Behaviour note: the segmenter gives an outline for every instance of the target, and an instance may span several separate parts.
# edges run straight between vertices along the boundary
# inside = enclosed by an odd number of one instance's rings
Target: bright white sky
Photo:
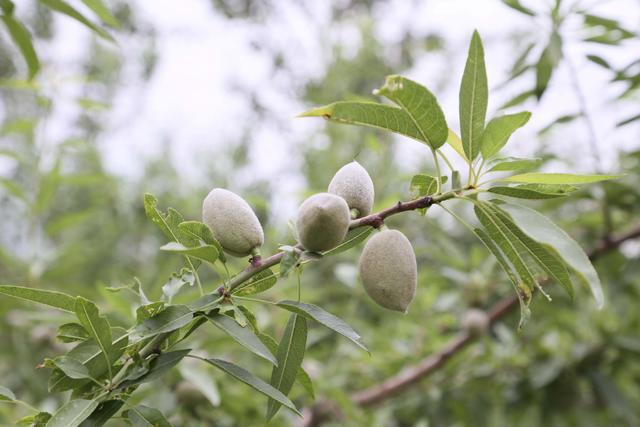
[[[260,24],[227,19],[212,8],[208,0],[137,0],[131,2],[137,15],[153,27],[157,34],[158,64],[151,80],[145,85],[138,78],[141,61],[128,52],[139,52],[141,40],[120,38],[118,48],[125,54],[125,86],[120,88],[112,110],[106,118],[108,130],[101,135],[99,143],[107,155],[109,169],[125,176],[138,176],[142,169],[143,157],[160,152],[168,140],[173,158],[179,165],[199,161],[194,167],[184,168],[186,180],[200,179],[204,166],[213,168],[224,159],[214,154],[216,148],[240,139],[243,124],[252,118],[250,101],[238,95],[233,87],[242,87],[255,94],[269,106],[271,116],[279,118],[277,123],[256,123],[252,155],[254,175],[283,178],[296,177],[299,161],[290,148],[308,139],[310,134],[325,126],[324,121],[292,118],[304,108],[288,80],[272,78],[272,61],[267,51],[256,51],[251,43],[266,41],[273,46],[287,46],[286,60],[291,77],[299,81],[321,78],[330,54],[329,43],[323,43],[319,35],[331,28],[331,37],[356,50],[359,44],[356,15],[338,26],[331,23],[328,2],[308,0],[304,8],[294,1],[277,1],[277,12]],[[494,0],[458,0],[406,1],[396,0],[377,5],[373,11],[378,36],[388,48],[389,55],[394,55],[394,46],[407,25],[416,36],[439,32],[449,44],[448,52],[423,55],[412,70],[397,70],[431,87],[440,100],[451,126],[457,128],[457,92],[469,38],[474,28],[479,30],[484,40],[490,85],[495,87],[504,80],[506,71],[519,51],[513,51],[508,36],[516,31],[535,28],[546,38],[548,24],[542,20],[534,22]],[[564,49],[578,69],[590,112],[594,118],[605,169],[615,169],[615,147],[640,147],[638,124],[616,130],[615,121],[639,112],[630,102],[614,104],[607,99],[614,95],[606,80],[608,75],[595,65],[585,63],[584,53],[599,53],[597,46],[571,42]],[[46,64],[41,79],[61,99],[47,131],[53,139],[67,137],[81,86],[75,78],[79,72],[80,59],[86,56],[90,34],[85,28],[64,17],[57,17],[58,36],[50,46],[38,46]],[[541,104],[531,102],[523,106],[534,113],[530,125],[517,133],[510,148],[512,154],[527,156],[540,142],[535,133],[559,115],[577,112],[577,102],[566,68],[560,68]],[[575,170],[593,171],[594,167],[582,125],[568,125],[550,135],[547,143],[562,156],[572,158]],[[595,6],[591,11],[619,20],[632,30],[640,27],[640,8],[634,0],[584,1]],[[408,170],[414,168],[429,154],[419,143],[406,140],[399,154]],[[606,49],[606,59],[616,65],[626,64],[640,53],[640,43],[636,40],[623,49]],[[494,114],[496,107],[525,88],[514,85],[491,94],[489,115]],[[283,179],[284,191],[296,196],[303,183],[300,179]],[[579,22],[570,23],[565,33],[578,39]],[[524,0],[525,4],[543,10],[550,1]],[[253,177],[245,174],[243,185],[250,184]],[[18,9],[30,0],[17,1]]]

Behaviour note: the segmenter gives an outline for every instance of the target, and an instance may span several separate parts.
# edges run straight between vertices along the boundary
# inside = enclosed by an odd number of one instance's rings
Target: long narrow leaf
[[[4,286],[0,286],[0,294],[2,294],[16,298],[50,306],[71,313],[75,313],[76,298],[60,292],[55,291],[16,286],[2,285]]]
[[[297,414],[301,415],[293,403],[281,392],[262,380],[256,377],[245,369],[226,361],[218,359],[214,359],[202,359],[206,362],[222,370],[228,374],[248,385],[259,392],[290,409]]]
[[[557,255],[553,249],[534,240],[522,231],[508,216],[508,215],[497,206],[492,204],[484,205],[491,208],[499,222],[515,236],[519,240],[530,255],[545,272],[566,290],[569,295],[573,298],[574,295],[573,288],[569,275],[561,259]]]
[[[311,304],[287,300],[276,303],[276,305],[294,313],[301,315],[318,322],[348,339],[365,351],[370,352],[362,341],[361,336],[346,323],[341,319],[315,305]]]
[[[484,59],[484,51],[481,39],[477,31],[474,31],[471,41],[459,93],[459,111],[462,145],[467,158],[472,162],[480,151],[481,140],[484,129],[488,99],[488,85]]]
[[[303,360],[306,346],[307,332],[307,326],[305,317],[296,314],[292,314],[289,319],[282,339],[279,345],[277,357],[278,361],[278,366],[273,368],[270,384],[285,395],[288,395],[292,387]],[[281,405],[277,400],[270,398],[268,403],[267,418],[269,420],[277,413]]]
[[[100,315],[97,306],[92,302],[81,297],[76,298],[75,312],[80,323],[99,346],[102,352],[106,362],[110,378],[112,377],[111,366],[112,341],[111,328],[106,318]]]
[[[511,218],[528,236],[537,241],[553,247],[557,253],[576,274],[583,284],[589,287],[598,307],[602,308],[604,304],[604,297],[599,277],[588,257],[579,245],[564,231],[543,215],[533,210],[520,205],[504,203],[499,206],[508,213]]]
[[[249,327],[242,327],[234,320],[231,317],[218,313],[210,315],[207,315],[208,320],[235,340],[255,354],[267,360],[277,367],[278,361],[276,358]]]

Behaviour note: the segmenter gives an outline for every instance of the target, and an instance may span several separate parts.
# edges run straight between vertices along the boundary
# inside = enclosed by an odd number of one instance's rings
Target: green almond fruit
[[[296,225],[300,242],[307,251],[320,252],[329,250],[340,244],[344,239],[348,231],[350,220],[350,213],[348,205],[344,199],[333,194],[325,193],[319,193],[310,197],[303,202],[299,209]]]
[[[382,307],[389,309],[406,313],[409,305],[415,297],[417,285],[417,261],[411,243],[404,234],[396,230],[386,229],[377,233],[368,240],[363,249],[359,263],[360,276],[364,287],[369,296]]]
[[[261,224],[251,207],[243,198],[228,190],[220,188],[214,188],[205,198],[203,204],[203,222],[211,228],[215,237],[220,243],[225,252],[233,256],[240,257],[249,256],[264,243],[264,234]]]
[[[356,209],[358,213],[357,217],[367,216],[371,212],[374,200],[374,187],[372,179],[364,167],[361,166],[356,160],[340,168],[332,179],[328,188],[328,192],[342,197],[347,203],[350,209]]]

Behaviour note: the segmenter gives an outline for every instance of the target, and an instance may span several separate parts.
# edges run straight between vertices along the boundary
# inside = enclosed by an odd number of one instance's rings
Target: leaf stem
[[[449,160],[448,158],[442,150],[439,149],[435,151],[439,154],[451,171],[455,170],[452,164]]]
[[[478,182],[478,181],[482,175],[482,170],[485,164],[486,159],[482,158],[482,159],[477,170],[476,172],[475,170],[475,175],[474,186],[477,186]]]
[[[204,293],[201,281],[199,277],[199,275],[193,264],[188,256],[186,256],[189,266],[191,269],[194,275],[200,294],[200,296],[204,296]]]
[[[433,149],[431,149],[435,165],[437,180],[436,194],[440,194],[441,192],[442,183],[442,179],[440,167],[437,154],[435,149],[431,148]]]
[[[234,295],[230,298],[235,299],[237,299],[254,302],[260,303],[271,304],[275,304],[274,302],[267,300],[256,298],[241,296]]]

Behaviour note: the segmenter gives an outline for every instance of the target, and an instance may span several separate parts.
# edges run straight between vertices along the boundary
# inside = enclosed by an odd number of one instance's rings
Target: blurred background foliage
[[[145,218],[141,195],[152,192],[162,207],[174,206],[188,219],[199,219],[201,200],[212,186],[233,188],[253,205],[266,230],[266,254],[293,240],[286,221],[295,216],[295,205],[309,194],[324,190],[336,169],[355,158],[369,170],[375,183],[377,209],[409,197],[408,182],[413,173],[433,171],[425,153],[409,161],[399,148],[408,141],[367,129],[330,125],[313,127],[305,136],[283,141],[289,153],[287,173],[257,174],[256,143],[255,129],[270,123],[276,130],[290,121],[254,91],[238,83],[234,95],[249,101],[250,120],[237,124],[239,136],[210,148],[203,146],[194,162],[176,161],[170,135],[158,142],[157,153],[141,157],[132,152],[126,160],[138,173],[121,174],[106,166],[104,136],[111,131],[110,109],[117,97],[136,97],[152,78],[163,52],[157,49],[155,26],[127,1],[106,2],[115,21],[86,12],[94,26],[115,37],[117,45],[94,35],[75,77],[75,106],[61,123],[56,109],[66,87],[47,68],[46,57],[65,54],[44,52],[69,17],[59,18],[45,2],[16,2],[14,15],[30,32],[41,61],[37,74],[31,71],[7,31],[0,32],[0,212],[0,282],[66,291],[98,300],[115,324],[126,325],[133,321],[135,303],[128,294],[111,292],[106,289],[139,280],[150,298],[161,298],[161,288],[182,265],[179,257],[157,251],[164,242],[160,232]],[[416,250],[420,274],[418,295],[407,316],[384,311],[368,300],[356,277],[358,249],[307,266],[302,277],[303,298],[339,315],[360,332],[373,355],[369,356],[322,328],[312,326],[304,367],[313,379],[316,398],[335,401],[344,417],[328,425],[415,426],[474,425],[567,426],[639,425],[640,421],[640,244],[632,240],[598,258],[597,265],[608,302],[601,312],[582,289],[574,301],[552,288],[553,303],[537,296],[532,304],[533,318],[520,334],[516,330],[517,314],[507,317],[445,367],[400,396],[365,410],[353,405],[348,395],[377,383],[440,349],[459,330],[461,318],[470,307],[486,308],[512,291],[490,255],[470,234],[435,207],[424,217],[414,213],[393,217],[388,224],[408,234]],[[639,51],[627,48],[638,34],[618,22],[620,7],[603,16],[591,11],[589,2],[505,2],[501,7],[529,18],[532,26],[504,35],[512,53],[501,60],[508,79],[491,85],[506,108],[520,104],[553,120],[530,133],[525,149],[561,168],[625,172],[625,179],[594,186],[566,200],[535,203],[589,250],[637,226],[640,208],[638,123]],[[376,9],[389,1],[330,1],[330,26],[308,28],[322,51],[297,53],[318,56],[323,64],[321,75],[306,75],[298,69],[298,60],[276,36],[256,38],[254,48],[271,56],[275,89],[294,97],[300,108],[368,95],[388,74],[405,72],[432,56],[459,64],[454,43],[438,32],[405,30],[393,44],[377,35]],[[140,389],[136,396],[161,409],[178,426],[246,426],[262,424],[265,399],[218,372],[188,361],[160,382]],[[0,299],[0,377],[21,399],[45,410],[56,408],[63,396],[46,394],[47,373],[35,368],[45,357],[63,352],[54,335],[63,315],[4,299]],[[273,1],[213,0],[207,6],[229,25],[261,28],[280,10]],[[194,349],[241,364],[266,379],[270,366],[255,359],[218,330],[201,328],[192,338]],[[601,96],[611,107],[620,131],[598,139],[598,117],[589,114],[582,66],[600,68],[608,73],[609,83]],[[574,112],[552,111],[540,104],[553,90],[559,69],[570,74],[568,93],[576,99]],[[287,315],[270,306],[248,302],[263,330],[279,338]],[[462,68],[453,66],[432,81],[415,76],[437,93],[457,84]],[[265,294],[266,299],[294,298],[296,284],[293,275]],[[0,424],[8,425],[25,413],[22,407],[0,404]],[[355,50],[331,32],[348,27],[360,41]],[[582,150],[559,155],[551,147],[561,140],[573,140]],[[297,384],[291,397],[303,407],[314,403],[308,393]],[[200,272],[208,291],[216,289],[221,272]],[[297,422],[292,414],[282,411],[271,424],[288,426]],[[281,189],[292,176],[302,183],[281,197]],[[607,58],[608,52],[623,52],[624,62],[612,64]],[[190,301],[197,290],[185,289],[174,301]],[[609,146],[609,139],[624,139],[635,133],[635,139]],[[578,23],[565,32],[566,21]],[[603,151],[614,160],[604,163]]]

